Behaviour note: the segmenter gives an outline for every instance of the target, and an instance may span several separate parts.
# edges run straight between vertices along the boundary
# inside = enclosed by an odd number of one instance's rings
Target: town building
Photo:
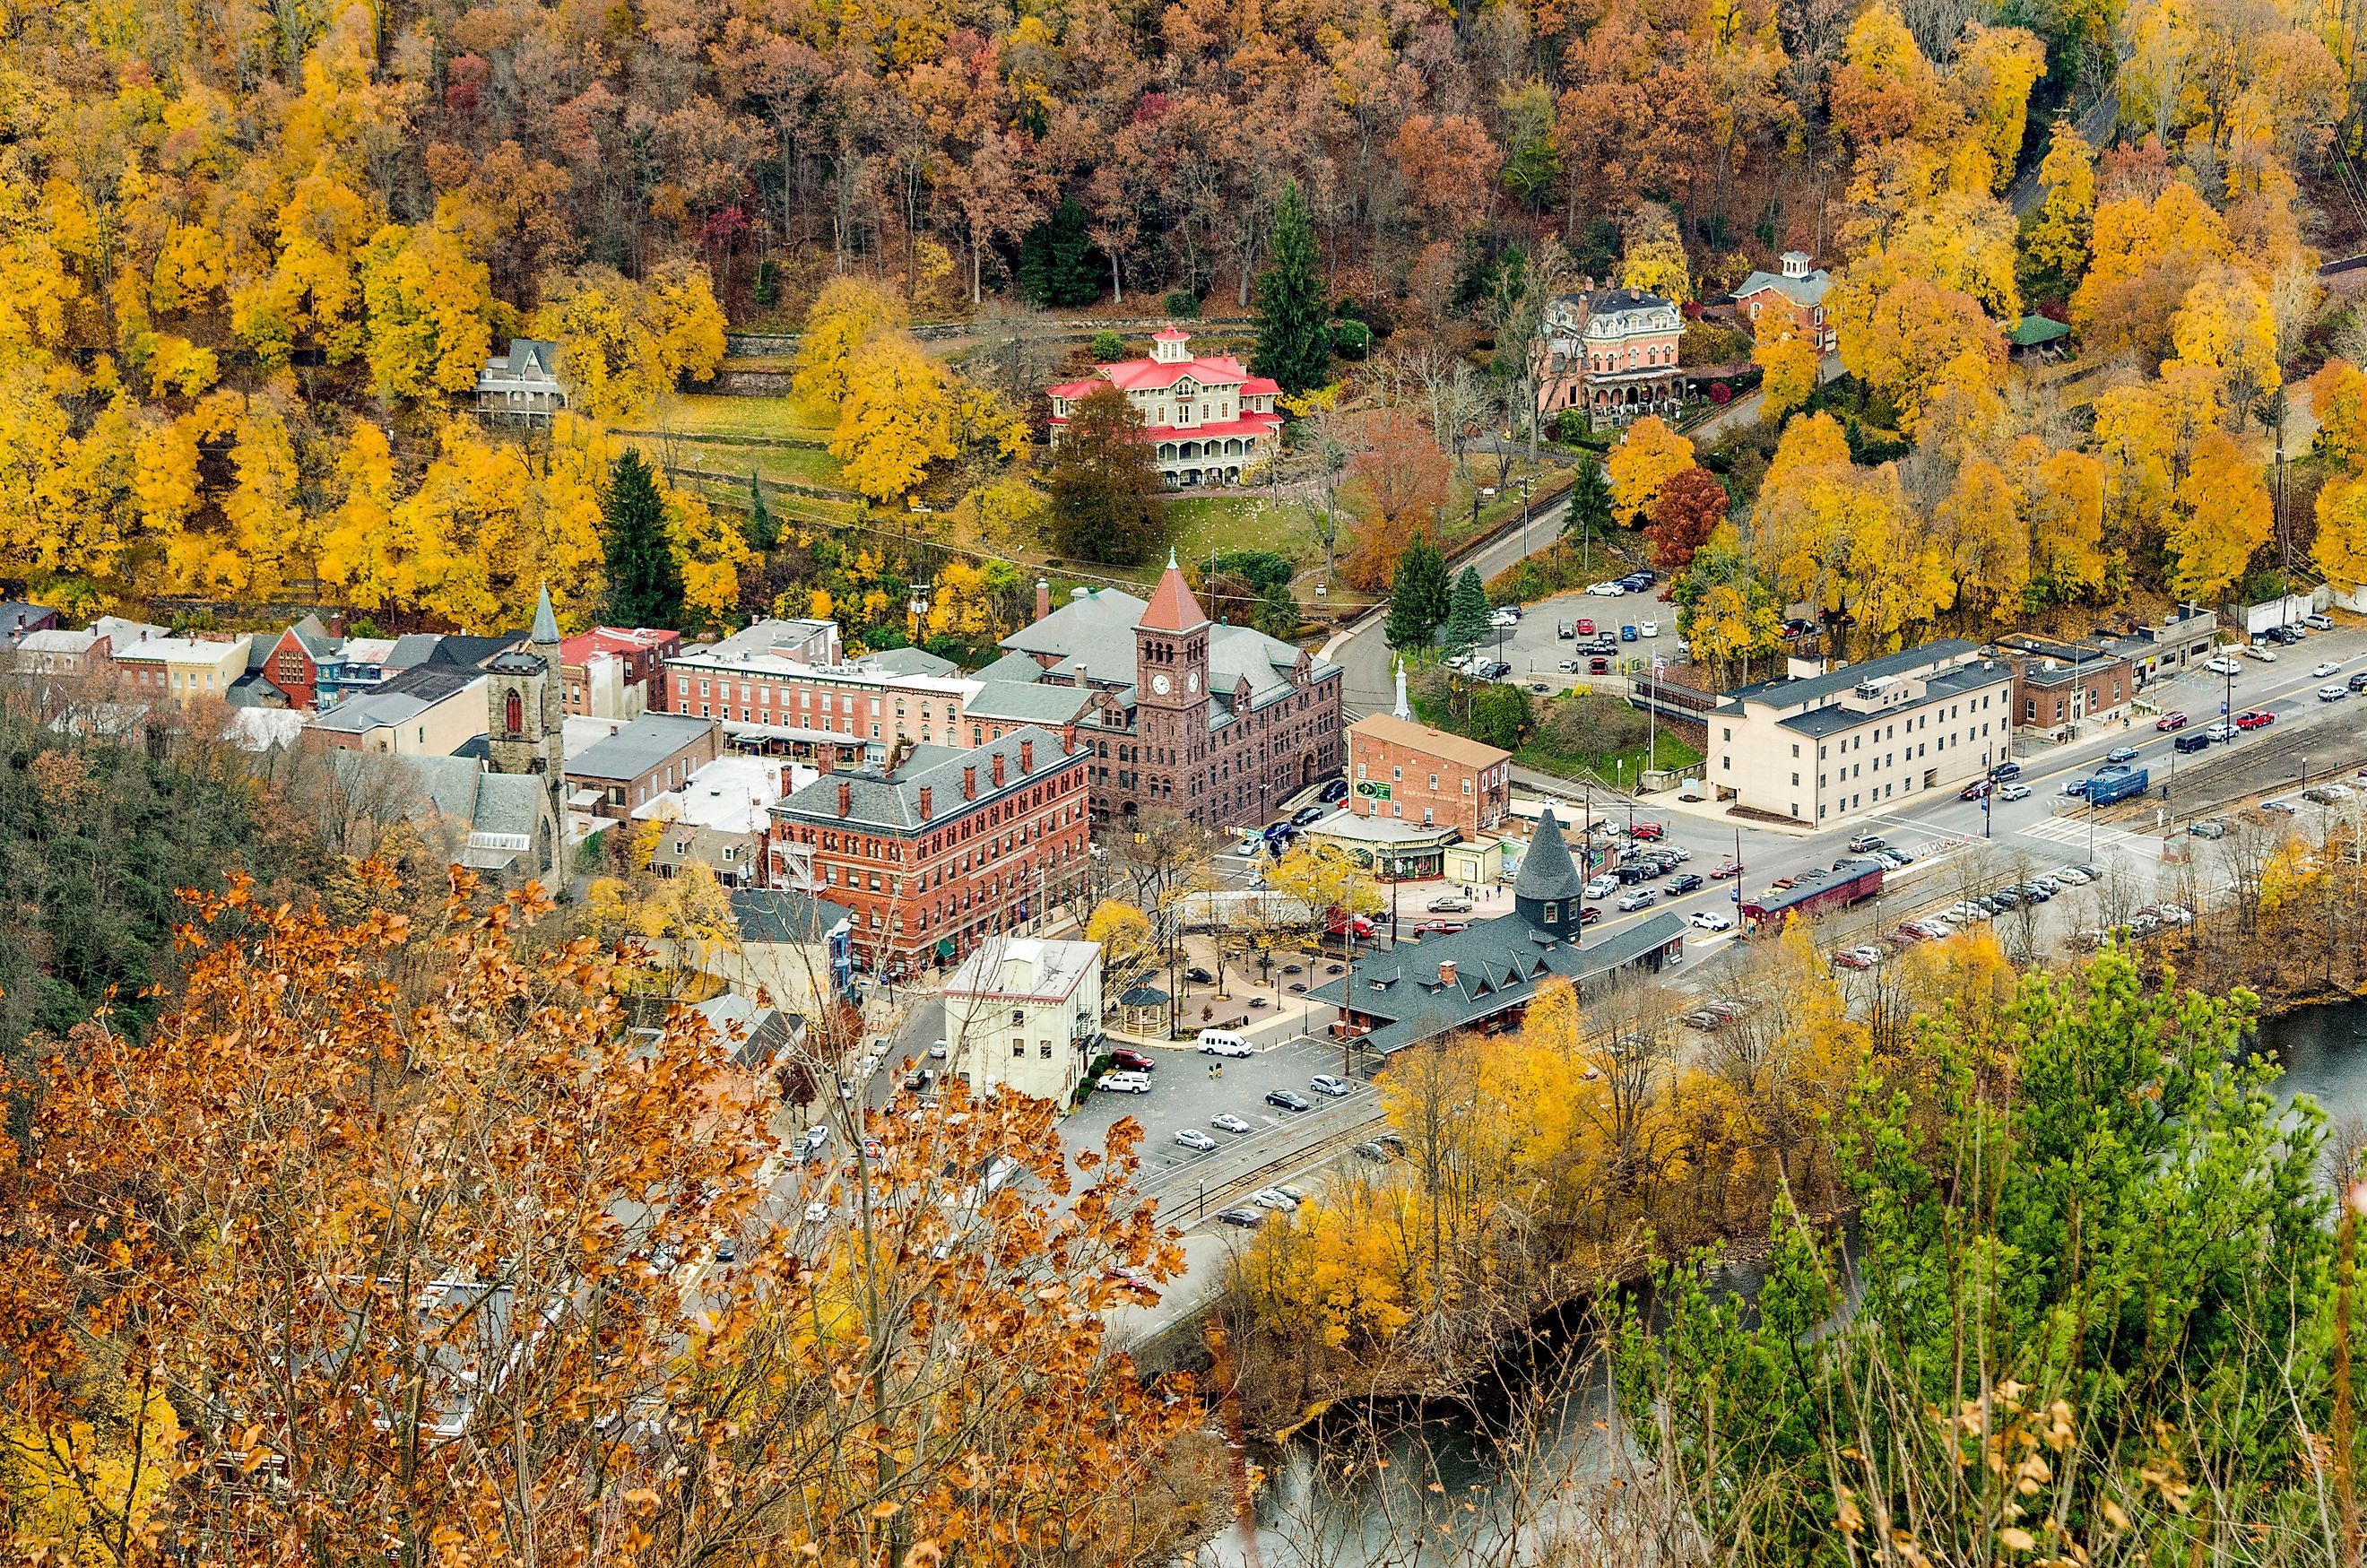
[[[972,750],[921,745],[886,763],[828,771],[772,807],[773,881],[788,879],[791,852],[802,848],[826,897],[852,912],[855,958],[861,966],[893,978],[912,976],[923,962],[954,964],[989,938],[1017,933],[1024,923],[1079,894],[1089,864],[1088,752],[1046,729],[1025,728]]]
[[[1997,638],[1998,650],[2014,673],[2011,710],[2015,728],[2024,736],[2058,742],[2071,740],[2082,726],[2118,724],[2128,716],[2136,693],[2136,677],[2129,657],[2114,646],[2118,639],[2093,638],[2064,639],[2032,634],[2012,634]]]
[[[331,759],[334,774],[349,800],[386,799],[391,781],[405,801],[404,813],[422,827],[430,843],[444,846],[454,863],[515,886],[532,878],[549,884],[559,863],[565,821],[553,814],[553,802],[537,778],[493,773],[481,759],[343,750]]]
[[[260,674],[297,711],[311,712],[333,708],[347,695],[378,689],[402,667],[392,663],[399,638],[348,638],[344,635],[340,616],[324,625],[318,615],[307,614],[261,649]]]
[[[853,914],[842,905],[798,890],[776,887],[740,887],[730,894],[737,941],[729,944],[708,944],[696,958],[696,965],[744,995],[762,998],[772,1006],[810,1021],[846,998],[853,974]]]
[[[2214,611],[2191,604],[2180,604],[2157,621],[2136,626],[2127,649],[2135,678],[2140,687],[2157,678],[2184,671],[2213,658],[2220,622]]]
[[[486,673],[471,668],[431,663],[403,672],[376,689],[348,696],[330,707],[315,711],[303,728],[328,744],[344,748],[406,755],[450,756],[487,735]]]
[[[1825,299],[1831,283],[1827,270],[1814,267],[1809,254],[1795,250],[1781,254],[1778,272],[1753,271],[1733,293],[1737,313],[1760,339],[1780,334],[1786,316],[1793,334],[1816,347],[1821,355],[1836,351],[1838,332],[1827,320]]]
[[[1658,973],[1682,960],[1685,920],[1673,911],[1659,911],[1584,944],[1581,940],[1582,882],[1556,817],[1546,811],[1514,880],[1514,909],[1457,931],[1426,937],[1352,960],[1345,976],[1310,990],[1308,999],[1339,1009],[1331,1034],[1363,1055],[1368,1069],[1402,1049],[1464,1032],[1499,1032],[1516,1026],[1540,988],[1555,978],[1569,980],[1584,998],[1641,976]]]
[[[1229,355],[1195,356],[1189,349],[1189,334],[1171,325],[1154,334],[1151,357],[1097,366],[1093,377],[1048,388],[1050,440],[1056,446],[1076,405],[1105,385],[1117,387],[1143,417],[1146,439],[1156,447],[1158,469],[1172,488],[1240,484],[1255,474],[1278,453],[1284,416],[1274,407],[1280,389],[1274,380],[1254,375]]]
[[[51,626],[11,639],[16,671],[60,676],[75,676],[95,673],[110,663],[108,635],[95,629],[75,630]]]
[[[718,719],[731,744],[742,750],[839,762],[881,761],[897,742],[962,747],[983,739],[964,731],[965,705],[978,685],[947,660],[916,648],[885,650],[845,660],[834,623],[765,620],[714,645],[688,648],[666,660],[665,711]]]
[[[1359,816],[1450,826],[1467,842],[1501,825],[1511,809],[1511,753],[1483,743],[1393,716],[1376,714],[1348,727],[1349,810]]]
[[[570,715],[629,720],[665,706],[664,665],[681,648],[681,633],[669,629],[601,626],[562,640],[561,657],[566,710]]]
[[[52,607],[24,601],[0,600],[0,650],[15,648],[28,636],[57,628],[60,624],[59,613]]]
[[[569,393],[560,376],[561,348],[556,343],[513,337],[504,355],[487,360],[476,382],[476,412],[493,422],[547,425],[570,405]]]
[[[982,1094],[1003,1087],[1053,1103],[1064,1112],[1070,1108],[1102,1033],[1102,950],[1097,942],[1022,937],[994,938],[980,944],[947,981],[944,994],[945,1037],[949,1043],[948,1069]]]
[[[1824,673],[1810,660],[1795,659],[1793,674],[1738,689],[1706,716],[1708,737],[1705,779],[1716,799],[1793,821],[1824,825],[1897,805],[1931,790],[1957,788],[2007,758],[2014,674],[2010,668],[1964,639],[1943,639]]]
[[[210,639],[162,635],[161,628],[137,627],[138,636],[128,641],[109,631],[111,657],[132,694],[170,698],[185,704],[205,697],[226,701],[232,684],[246,673],[250,637]]]
[[[1128,829],[1143,810],[1174,809],[1206,829],[1263,821],[1292,793],[1341,772],[1342,673],[1339,666],[1250,627],[1211,625],[1172,557],[1149,602],[1114,589],[1076,589],[1068,604],[1001,640],[1010,654],[980,672],[977,698],[994,712],[1021,698],[1007,686],[1042,686],[1088,694],[1093,704],[1076,732],[1091,751],[1093,823]]]
[[[1444,874],[1448,850],[1459,840],[1453,825],[1421,825],[1383,816],[1365,816],[1343,807],[1306,827],[1302,836],[1317,852],[1333,851],[1386,882],[1435,879]]]
[[[665,824],[654,843],[651,867],[660,877],[672,877],[687,863],[704,863],[728,886],[764,886],[771,861],[765,852],[773,804],[818,775],[812,769],[773,759],[733,754],[721,756],[696,771],[681,787],[658,795],[629,813],[636,823],[654,821]],[[808,880],[792,865],[787,885],[804,887]]]
[[[539,593],[537,610],[525,646],[499,652],[486,662],[486,752],[492,773],[533,781],[552,825],[551,862],[536,874],[565,877],[560,856],[567,826],[564,724],[559,663],[561,641],[547,585]],[[540,847],[505,840],[503,846],[516,852],[539,854]]]
[[[598,817],[624,819],[655,798],[685,784],[697,771],[714,762],[722,753],[719,725],[708,718],[649,712],[564,761],[570,804]]]
[[[1672,301],[1637,288],[1615,288],[1557,296],[1546,307],[1543,340],[1535,351],[1546,357],[1538,378],[1540,416],[1549,418],[1565,410],[1583,410],[1592,425],[1621,424],[1648,413],[1672,413],[1681,403],[1684,381],[1679,364],[1683,315]]]

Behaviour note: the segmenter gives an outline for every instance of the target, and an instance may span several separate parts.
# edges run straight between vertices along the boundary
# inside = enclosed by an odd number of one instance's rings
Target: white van
[[[1202,1054],[1230,1057],[1246,1057],[1253,1054],[1253,1048],[1243,1036],[1229,1031],[1215,1029],[1203,1029],[1197,1036],[1197,1049]]]

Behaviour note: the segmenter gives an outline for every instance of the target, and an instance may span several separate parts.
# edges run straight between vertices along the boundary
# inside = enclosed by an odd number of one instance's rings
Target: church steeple
[[[529,644],[538,646],[548,645],[555,649],[561,640],[557,626],[551,600],[546,582],[541,585],[537,611],[528,637]]]

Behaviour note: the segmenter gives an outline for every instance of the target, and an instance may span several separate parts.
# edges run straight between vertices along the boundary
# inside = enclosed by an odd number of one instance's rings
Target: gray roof
[[[1073,661],[1094,680],[1121,684],[1133,681],[1136,657],[1134,630],[1147,608],[1147,601],[1118,590],[1101,587],[1071,599],[1050,615],[1001,639],[1001,647],[1015,651],[1057,656],[1063,665]]]
[[[820,941],[843,922],[852,921],[852,913],[842,907],[806,893],[787,889],[738,888],[730,893],[731,908],[743,942],[784,943]]]
[[[334,656],[341,649],[344,638],[331,635],[316,615],[309,613],[287,629],[315,660]]]
[[[1816,269],[1806,276],[1796,277],[1754,270],[1732,293],[1738,299],[1765,288],[1774,288],[1795,303],[1803,306],[1813,306],[1822,301],[1829,288],[1830,279],[1825,269]]]
[[[1925,677],[1923,695],[1911,703],[1893,705],[1877,710],[1836,704],[1779,719],[1780,726],[1806,735],[1820,737],[1872,721],[1882,715],[1910,711],[1988,687],[2010,684],[2014,676],[2010,666],[2001,661],[1987,668],[1980,664],[1961,665]]]
[[[262,674],[250,670],[249,673],[232,683],[224,698],[232,708],[288,708],[291,701],[286,692]]]
[[[560,345],[554,342],[520,337],[510,339],[507,354],[502,363],[510,376],[519,378],[540,376],[556,377],[560,361]]]
[[[1056,657],[1050,672],[1127,691],[1122,700],[1130,706],[1136,669],[1135,628],[1148,607],[1144,600],[1115,589],[1096,589],[1066,604],[1043,619],[1002,639],[1001,646],[1016,653]],[[1217,625],[1208,627],[1209,688],[1218,697],[1231,697],[1246,681],[1252,709],[1289,694],[1302,649],[1248,626]],[[1319,681],[1337,675],[1339,667],[1326,660],[1311,660],[1310,678]],[[1001,681],[1007,660],[998,660],[978,678]],[[1230,716],[1219,704],[1208,710],[1212,728]],[[1013,670],[1021,681],[1032,681],[1044,672]]]
[[[568,761],[566,771],[569,776],[620,780],[637,779],[711,731],[715,726],[710,719],[649,712]]]
[[[1852,690],[1868,679],[1908,674],[1977,652],[1978,645],[1962,638],[1943,638],[1853,664],[1817,676],[1801,678],[1781,677],[1736,689],[1728,700],[1738,703],[1760,702],[1783,706],[1802,705]]]
[[[983,686],[963,705],[967,716],[1055,726],[1072,721],[1094,704],[1094,694],[1090,688],[998,681]]]
[[[548,815],[549,796],[542,779],[536,775],[487,773],[481,773],[477,782],[476,804],[470,825],[475,831],[532,835],[538,823]]]
[[[1025,652],[1012,651],[1004,654],[975,673],[973,678],[988,685],[1001,682],[1029,683],[1036,682],[1045,672],[1045,669]]]
[[[1585,989],[1633,965],[1657,967],[1660,953],[1688,930],[1683,917],[1665,909],[1583,946],[1533,927],[1517,913],[1502,915],[1454,932],[1401,944],[1390,953],[1354,959],[1345,977],[1311,989],[1307,999],[1351,1008],[1377,1021],[1361,1044],[1384,1055],[1476,1026],[1528,1002],[1546,980],[1558,976]],[[1455,964],[1455,981],[1449,987],[1437,981],[1441,961]]]
[[[945,676],[957,673],[958,667],[952,661],[917,647],[881,650],[865,655],[853,661],[857,668],[893,676]]]
[[[1072,758],[1063,755],[1059,736],[1031,725],[970,750],[927,745],[913,747],[891,778],[874,766],[826,773],[773,807],[774,814],[825,823],[845,822],[895,831],[911,831],[922,826],[918,793],[924,784],[932,789],[932,822],[948,821],[997,797],[991,783],[991,758],[1000,754],[1005,761],[1005,791],[1024,785]],[[966,800],[961,792],[966,766],[977,769],[977,799]],[[1031,747],[1036,769],[1024,773],[1019,766],[1023,744]],[[841,785],[850,790],[849,810],[843,819],[838,807]]]
[[[1550,806],[1546,807],[1533,840],[1522,858],[1514,887],[1515,897],[1541,900],[1563,900],[1580,897],[1582,884],[1559,824]]]
[[[439,703],[466,692],[481,675],[473,669],[422,667],[402,674],[376,689],[349,697],[332,709],[315,716],[310,722],[314,728],[343,734],[363,734],[376,728],[402,724]]]
[[[59,623],[60,615],[56,608],[31,602],[7,600],[0,602],[0,633],[14,634],[21,627],[28,633],[53,626]]]
[[[547,583],[540,586],[538,605],[529,633],[529,641],[538,644],[555,644],[561,641]],[[515,344],[514,339],[513,349],[515,355]]]

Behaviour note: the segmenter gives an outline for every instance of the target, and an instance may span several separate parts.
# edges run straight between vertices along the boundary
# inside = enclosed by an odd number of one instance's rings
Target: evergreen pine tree
[[[1565,535],[1574,535],[1583,543],[1594,537],[1606,536],[1613,523],[1612,496],[1600,461],[1591,456],[1582,458],[1571,488],[1563,531]]]
[[[1447,626],[1446,643],[1457,654],[1467,652],[1486,639],[1490,630],[1490,614],[1484,586],[1475,568],[1467,566],[1455,581]]]
[[[1285,393],[1299,393],[1322,383],[1328,367],[1329,342],[1324,285],[1309,217],[1297,182],[1286,185],[1274,219],[1268,266],[1257,280],[1258,339],[1251,368],[1276,381]]]
[[[1023,238],[1017,280],[1023,298],[1036,307],[1075,307],[1092,304],[1099,299],[1101,272],[1093,263],[1093,247],[1083,210],[1072,198],[1063,198],[1049,217],[1032,227]]]
[[[685,590],[668,533],[654,475],[637,450],[628,449],[613,462],[604,502],[604,537],[609,615],[615,624],[630,627],[673,628],[680,625]]]
[[[751,473],[751,503],[745,533],[750,547],[760,555],[769,553],[778,542],[778,530],[769,513],[757,475]]]
[[[1417,536],[1400,558],[1391,593],[1386,637],[1390,647],[1403,650],[1428,644],[1449,608],[1448,581],[1443,557],[1425,533]]]

